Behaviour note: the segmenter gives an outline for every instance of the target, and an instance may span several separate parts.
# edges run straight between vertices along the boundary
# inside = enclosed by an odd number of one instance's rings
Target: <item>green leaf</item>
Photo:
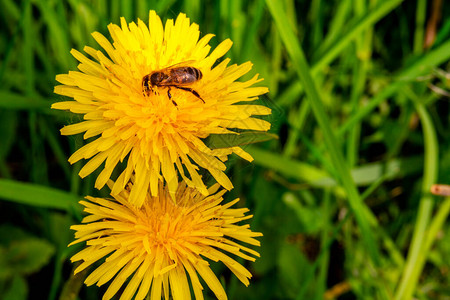
[[[0,280],[5,281],[9,281],[14,275],[27,275],[35,272],[39,270],[48,263],[55,250],[53,245],[46,240],[31,236],[20,228],[8,225],[1,225],[0,230]]]
[[[319,232],[325,225],[326,219],[321,212],[320,208],[308,206],[303,205],[294,193],[289,192],[284,194],[282,199],[285,204],[297,215],[299,221],[303,224],[304,232],[311,234],[315,234]]]
[[[272,133],[255,131],[249,131],[245,132],[242,132],[238,134],[212,134],[205,140],[205,144],[211,149],[229,148],[230,147],[241,146],[267,141],[274,139],[278,139],[277,135]]]
[[[0,179],[0,198],[18,203],[31,205],[39,207],[58,209],[69,211],[74,207],[79,207],[75,204],[79,201],[79,197],[73,194],[60,190],[40,185],[4,179]]]
[[[67,249],[67,246],[73,239],[74,232],[69,228],[74,222],[72,218],[69,214],[57,212],[53,212],[48,215],[47,220],[48,224],[47,229],[49,240],[58,248],[58,252],[62,252]]]
[[[315,187],[337,187],[337,182],[324,171],[312,165],[288,158],[282,156],[276,153],[254,147],[249,147],[245,150],[255,159],[255,164],[259,165],[278,172],[287,177],[296,179],[301,182],[305,182]],[[400,159],[394,159],[383,162],[381,161],[358,166],[351,170],[351,176],[357,186],[365,186],[377,181],[382,176],[389,180],[403,177],[409,175],[419,173],[422,169],[421,163],[424,161],[420,156],[414,156]]]
[[[10,244],[14,241],[28,238],[30,235],[20,228],[5,224],[4,224],[0,226],[0,245],[4,245],[6,246]]]
[[[5,252],[4,257],[7,264],[7,268],[11,269],[13,273],[27,275],[35,272],[39,270],[48,263],[55,250],[52,244],[42,239],[32,237],[29,238],[12,242]]]
[[[17,274],[12,278],[12,279],[7,286],[7,288],[3,296],[2,297],[3,300],[26,300],[28,295],[28,286],[26,280],[21,276]]]
[[[295,297],[302,284],[302,279],[305,279],[308,271],[311,267],[311,265],[305,256],[296,245],[292,244],[285,243],[281,246],[277,261],[278,267],[280,271],[280,279],[281,283],[285,290],[285,295],[291,297],[289,298]]]
[[[50,107],[52,103],[49,101],[47,101],[41,97],[36,95],[32,97],[23,96],[17,93],[13,93],[9,91],[0,91],[0,108],[15,110],[29,110],[27,111],[35,110],[51,114],[55,113],[54,109],[53,112]]]
[[[268,151],[254,147],[249,147],[245,150],[255,159],[255,163],[271,169],[277,171],[279,171],[285,175],[294,178],[310,183],[315,186],[314,182],[319,182],[325,178],[329,178],[328,174],[322,170],[315,167],[311,165],[294,160],[283,157],[281,155]]]

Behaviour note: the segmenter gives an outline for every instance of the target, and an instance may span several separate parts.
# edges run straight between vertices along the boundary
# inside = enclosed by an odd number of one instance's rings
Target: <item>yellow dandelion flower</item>
[[[252,275],[246,268],[229,256],[227,252],[253,262],[259,253],[242,245],[241,242],[259,246],[260,242],[254,238],[263,234],[250,231],[249,224],[237,225],[241,221],[251,219],[252,215],[244,215],[249,210],[245,208],[231,208],[239,199],[222,205],[224,190],[218,191],[220,186],[216,184],[209,188],[210,196],[205,197],[195,189],[179,184],[174,202],[167,189],[160,184],[159,196],[153,198],[148,194],[144,205],[139,209],[128,202],[129,195],[128,188],[114,196],[115,200],[90,197],[86,197],[87,201],[80,201],[89,215],[84,218],[82,225],[75,225],[70,228],[76,230],[74,242],[69,245],[86,241],[88,246],[72,257],[71,262],[83,261],[74,272],[77,273],[106,256],[103,263],[86,278],[85,283],[90,286],[95,283],[100,286],[112,280],[102,299],[111,299],[122,288],[123,292],[120,299],[143,299],[150,293],[152,299],[159,299],[163,296],[167,299],[191,299],[189,280],[196,299],[203,299],[201,278],[214,293],[218,299],[228,299],[221,284],[205,259],[222,262],[247,286]]]
[[[198,25],[191,22],[184,14],[180,14],[175,22],[170,18],[164,26],[154,11],[149,12],[149,27],[140,20],[129,24],[122,18],[120,27],[111,23],[108,27],[113,43],[98,32],[91,34],[105,52],[88,47],[83,48],[90,58],[75,50],[70,51],[79,62],[78,71],[71,71],[67,74],[57,75],[56,80],[62,84],[55,87],[54,93],[74,98],[73,100],[54,103],[51,108],[69,111],[83,115],[84,121],[61,128],[62,135],[72,135],[84,132],[84,139],[97,137],[76,151],[69,159],[70,164],[85,158],[89,160],[78,174],[83,178],[104,164],[104,168],[96,180],[95,187],[101,189],[111,177],[113,171],[119,162],[126,161],[126,168],[118,177],[112,190],[113,195],[120,193],[133,175],[137,179],[129,201],[139,208],[143,203],[145,194],[149,189],[153,196],[157,196],[159,182],[165,182],[173,198],[180,178],[191,187],[197,188],[203,195],[207,195],[207,188],[198,172],[200,168],[209,172],[221,186],[229,190],[233,188],[231,181],[225,174],[227,155],[234,153],[251,162],[251,156],[237,146],[212,150],[202,141],[211,134],[237,134],[236,129],[245,130],[268,131],[270,123],[252,116],[270,114],[270,109],[264,106],[245,104],[268,92],[267,87],[253,87],[260,80],[256,74],[252,79],[242,82],[236,81],[251,70],[252,64],[248,62],[240,65],[229,65],[229,59],[216,63],[230,49],[232,42],[228,39],[222,42],[210,53],[211,48],[208,44],[213,35],[208,34],[201,38]]]

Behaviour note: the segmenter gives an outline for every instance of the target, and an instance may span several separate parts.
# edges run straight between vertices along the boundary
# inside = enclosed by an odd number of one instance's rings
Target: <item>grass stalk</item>
[[[266,2],[274,20],[278,27],[282,39],[299,77],[304,87],[306,94],[315,117],[322,131],[323,136],[335,169],[343,186],[346,191],[349,203],[361,231],[361,235],[373,262],[379,266],[380,260],[378,250],[373,234],[366,219],[364,218],[363,213],[364,204],[361,200],[355,184],[342,154],[339,150],[338,143],[329,123],[322,101],[314,82],[307,62],[302,49],[295,35],[288,25],[286,16],[278,2],[271,0],[267,0]]]
[[[418,97],[410,93],[415,105],[418,114],[422,124],[424,139],[424,154],[425,158],[424,165],[424,171],[422,185],[422,193],[410,248],[400,282],[395,293],[395,300],[402,300],[411,299],[418,282],[419,276],[422,270],[424,261],[428,255],[428,249],[425,249],[424,241],[427,240],[427,227],[430,222],[434,203],[433,198],[430,193],[430,188],[432,184],[436,183],[438,168],[438,150],[439,148],[435,129],[431,118],[425,107],[419,101]]]

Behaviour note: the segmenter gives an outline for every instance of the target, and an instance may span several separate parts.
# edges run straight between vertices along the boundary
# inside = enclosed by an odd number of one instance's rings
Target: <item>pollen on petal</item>
[[[87,143],[69,157],[69,163],[86,160],[80,176],[86,176],[96,169],[100,170],[95,186],[99,189],[111,179],[116,181],[112,188],[113,195],[117,195],[126,188],[132,177],[137,178],[127,199],[136,207],[144,205],[147,191],[153,196],[158,196],[160,183],[166,185],[170,195],[174,199],[180,180],[185,181],[187,185],[198,190],[204,196],[208,195],[207,177],[200,174],[209,174],[226,189],[234,188],[227,175],[225,162],[233,152],[247,160],[251,160],[250,156],[235,145],[231,144],[225,148],[215,149],[208,144],[210,135],[236,134],[236,130],[243,131],[266,131],[270,129],[270,123],[257,117],[271,114],[271,109],[261,105],[252,105],[259,96],[269,91],[266,87],[254,85],[261,81],[257,74],[245,81],[239,79],[251,71],[252,63],[247,62],[240,65],[232,64],[228,57],[218,62],[231,48],[232,40],[222,41],[213,51],[209,43],[214,35],[209,33],[201,37],[201,29],[184,14],[179,14],[176,20],[168,19],[163,23],[155,11],[150,11],[147,20],[128,23],[124,18],[120,18],[120,26],[113,24],[108,25],[109,34],[104,36],[98,32],[91,33],[100,48],[84,47],[84,54],[74,49],[70,52],[79,61],[78,70],[72,70],[65,74],[57,75],[56,80],[61,84],[54,87],[54,93],[70,98],[53,104],[52,109],[65,110],[81,116],[81,120],[63,128],[60,132],[65,135],[83,134]],[[182,89],[175,85],[158,85],[151,81],[149,74],[165,74],[174,68],[189,71],[191,83]]]
[[[76,272],[83,270],[92,265],[96,265],[86,279],[84,284],[101,286],[109,284],[102,299],[111,299],[122,289],[122,297],[126,299],[143,299],[148,295],[153,299],[169,298],[178,299],[190,298],[190,289],[194,292],[196,299],[203,299],[203,288],[200,277],[219,300],[228,298],[217,276],[212,270],[208,261],[224,263],[244,285],[248,285],[252,275],[250,271],[232,257],[238,257],[253,262],[259,253],[243,245],[235,236],[258,236],[262,234],[250,230],[248,225],[237,225],[252,216],[244,215],[248,210],[244,208],[232,208],[239,199],[221,205],[225,191],[219,189],[220,185],[216,184],[209,189],[210,195],[206,197],[201,195],[196,189],[187,187],[183,183],[178,186],[175,199],[170,195],[168,187],[161,184],[158,187],[159,196],[153,197],[146,192],[147,201],[139,208],[130,204],[128,190],[124,190],[112,199],[87,197],[81,202],[88,214],[82,225],[75,225],[70,228],[76,231],[76,242],[86,242],[86,247],[72,257],[71,261],[81,263]]]

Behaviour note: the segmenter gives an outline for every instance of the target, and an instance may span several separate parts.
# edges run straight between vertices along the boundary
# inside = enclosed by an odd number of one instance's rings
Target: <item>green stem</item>
[[[432,184],[436,182],[438,167],[438,144],[435,130],[430,116],[424,106],[420,103],[415,95],[413,95],[416,109],[420,118],[422,125],[424,137],[425,153],[423,182],[422,183],[422,195],[419,206],[418,213],[410,248],[399,286],[396,291],[395,298],[397,300],[411,299],[413,293],[415,289],[426,258],[428,254],[429,249],[425,249],[424,242],[427,238],[427,227],[430,221],[433,207],[433,199],[429,192]]]
[[[450,213],[450,197],[447,197],[441,205],[437,210],[437,212],[428,229],[426,235],[426,237],[423,249],[424,249],[424,251],[428,252],[431,246],[435,240],[438,234],[442,229],[442,228]],[[419,262],[423,265],[424,261]]]

